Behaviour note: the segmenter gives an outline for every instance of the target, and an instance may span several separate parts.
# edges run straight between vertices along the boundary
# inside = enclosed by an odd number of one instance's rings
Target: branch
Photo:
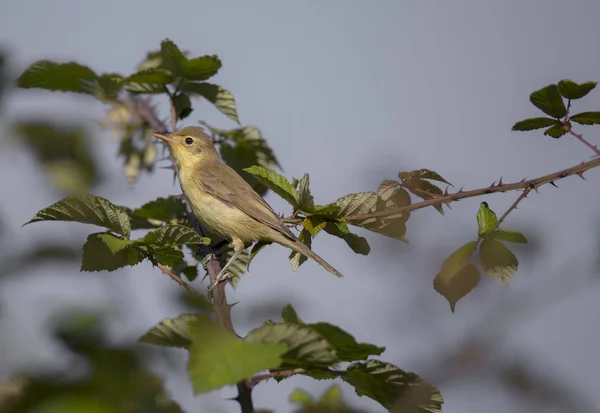
[[[563,123],[563,127],[567,130],[567,132],[576,138],[581,142],[587,146],[592,150],[599,156],[600,156],[600,149],[596,146],[591,144],[591,143],[584,139],[582,135],[577,133],[573,131],[567,122]]]
[[[298,369],[293,369],[281,371],[277,371],[264,374],[254,375],[249,381],[252,386],[254,386],[262,381],[268,380],[272,378],[286,378],[299,373],[305,372],[306,370],[302,368],[296,368]]]
[[[190,285],[184,281],[175,273],[167,267],[159,263],[154,263],[163,273],[163,274],[167,275],[175,281],[188,292],[195,295],[205,296],[195,289]]]

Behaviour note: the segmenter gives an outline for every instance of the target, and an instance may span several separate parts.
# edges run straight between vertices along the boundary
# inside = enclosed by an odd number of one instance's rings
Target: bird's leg
[[[218,284],[223,281],[227,279],[229,275],[226,271],[237,258],[244,248],[244,243],[240,240],[235,237],[232,241],[234,250],[234,254],[230,259],[224,266],[216,277],[212,284],[207,288],[210,294]]]

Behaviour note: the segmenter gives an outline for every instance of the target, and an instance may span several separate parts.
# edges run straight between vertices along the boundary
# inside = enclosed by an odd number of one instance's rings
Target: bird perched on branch
[[[312,251],[294,235],[275,212],[253,188],[234,170],[220,160],[216,149],[211,139],[200,127],[189,126],[170,134],[152,134],[168,144],[178,169],[178,174],[182,190],[198,221],[210,231],[232,241],[234,254],[222,269],[209,289],[211,290],[220,282],[227,278],[227,269],[243,250],[255,241],[274,242],[287,247],[314,260],[334,275],[342,277],[341,273]]]

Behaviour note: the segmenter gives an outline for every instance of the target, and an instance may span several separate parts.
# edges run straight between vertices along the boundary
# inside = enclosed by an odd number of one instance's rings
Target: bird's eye
[[[185,142],[187,145],[191,145],[194,142],[192,138],[191,137],[187,137],[185,140]]]

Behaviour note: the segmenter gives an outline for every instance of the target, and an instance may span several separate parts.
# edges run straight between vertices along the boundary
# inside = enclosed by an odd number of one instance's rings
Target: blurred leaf
[[[124,88],[130,92],[135,93],[145,93],[147,94],[166,93],[166,85],[170,84],[174,80],[172,75],[167,71],[155,68],[149,68],[151,69],[142,70],[124,79]]]
[[[485,239],[481,244],[479,254],[482,266],[487,274],[492,278],[501,281],[507,287],[510,279],[517,271],[519,263],[515,255],[503,244],[501,242],[494,239]]]
[[[315,236],[326,226],[327,222],[323,218],[319,216],[314,215],[308,217],[303,220],[302,224],[305,229],[310,232],[313,237]]]
[[[178,119],[183,119],[190,115],[192,111],[191,101],[188,95],[184,94],[178,94],[173,98],[173,102]]]
[[[339,387],[334,385],[327,389],[319,401],[317,402],[307,393],[298,389],[294,391],[290,397],[290,402],[296,403],[300,404],[299,409],[294,411],[297,413],[358,413],[359,411],[352,409],[345,404],[342,397],[342,393]]]
[[[301,265],[306,262],[308,258],[302,254],[296,251],[292,250],[289,257],[290,262],[292,266],[293,271],[296,271],[299,267]],[[307,229],[303,229],[298,236],[298,240],[308,246],[308,248],[311,248],[312,242],[312,238],[311,234]]]
[[[89,235],[86,242],[83,247],[81,271],[93,272],[100,271],[108,271],[110,272],[125,266],[132,266],[141,262],[144,258],[142,252],[135,247],[129,247],[121,250],[114,254],[106,243],[99,237],[106,233],[95,233]]]
[[[580,84],[568,79],[563,79],[558,84],[558,89],[562,96],[568,99],[576,100],[582,98],[587,95],[590,91],[594,89],[597,83],[591,81]]]
[[[183,76],[186,80],[197,81],[201,81],[206,80],[214,76],[218,72],[222,65],[220,59],[215,55],[206,55],[187,60],[184,66]]]
[[[371,355],[380,355],[386,348],[366,343],[358,343],[354,337],[339,327],[328,323],[321,322],[313,324],[304,324],[325,338],[334,348],[339,361],[352,361],[363,360],[367,358]]]
[[[303,211],[312,212],[314,211],[315,207],[314,199],[310,191],[310,179],[309,174],[304,174],[304,176],[300,179],[298,187],[298,202],[299,204],[298,209]]]
[[[244,171],[248,172],[274,192],[287,201],[295,208],[298,208],[298,192],[289,182],[285,177],[275,172],[271,172],[260,166],[253,166],[249,168],[245,168]]]
[[[239,339],[229,332],[217,322],[206,316],[199,315],[197,320],[189,323],[189,336],[192,341],[188,370],[195,394],[208,391],[236,383],[266,369],[273,369],[279,367],[287,346],[282,343],[270,343]]]
[[[187,57],[183,54],[175,43],[168,39],[164,39],[161,43],[160,55],[161,59],[161,66],[162,68],[171,72],[173,76],[179,77],[183,76],[184,66],[187,62]]]
[[[197,314],[183,314],[177,317],[165,319],[152,328],[139,339],[140,342],[144,343],[170,347],[180,347],[189,349],[192,344],[190,336],[190,322],[197,321],[203,322],[206,316]]]
[[[46,60],[42,60],[34,63],[20,76],[17,82],[18,87],[23,88],[41,88],[54,91],[77,92],[75,93],[93,94],[95,89],[94,82],[98,81],[98,76],[94,71],[87,67],[74,62],[70,62],[62,64],[57,63]]]
[[[481,202],[477,215],[478,230],[478,234],[480,237],[486,235],[496,227],[498,223],[497,215],[491,210],[486,202]]]
[[[148,142],[145,147],[143,153],[142,159],[142,163],[146,170],[150,172],[152,171],[157,157],[157,153],[155,144],[151,142]]]
[[[514,231],[496,230],[486,235],[488,238],[492,238],[509,242],[520,243],[527,243],[528,241],[526,237],[522,233]]]
[[[367,240],[365,238],[352,233],[346,224],[341,222],[333,222],[329,221],[324,228],[326,232],[332,235],[343,239],[352,250],[356,253],[364,255],[368,255],[370,252],[370,247]]]
[[[283,308],[282,312],[281,317],[284,322],[290,323],[303,324],[303,321],[300,319],[295,310],[291,305],[292,304],[288,304]]]
[[[308,366],[321,367],[325,367],[335,363],[338,359],[333,346],[321,335],[309,327],[303,325],[291,323],[267,323],[262,326],[251,331],[247,336],[245,340],[251,343],[285,343],[287,346],[287,351],[282,355],[283,362],[280,368],[296,366],[304,368]]]
[[[423,179],[418,179],[408,179],[403,181],[402,185],[412,193],[417,196],[425,200],[437,197],[443,196],[443,191],[437,186]],[[443,215],[443,208],[441,203],[432,205],[435,209]]]
[[[339,216],[340,210],[340,206],[339,206],[335,204],[330,204],[326,205],[316,205],[313,213],[308,214],[329,217],[333,218]]]
[[[448,181],[444,179],[441,175],[434,171],[427,169],[421,169],[417,170],[414,170],[410,172],[398,172],[398,178],[402,180],[413,179],[417,180],[422,179],[432,180],[444,183],[451,185]]]
[[[569,119],[574,122],[583,125],[595,125],[600,124],[600,112],[584,112],[582,113],[576,114],[570,117]]]
[[[89,194],[83,194],[65,198],[40,211],[29,221],[23,225],[41,221],[72,221],[104,227],[125,237],[129,238],[131,227],[128,215],[124,209],[113,204],[106,199]]]
[[[362,222],[352,221],[351,223],[374,232],[408,243],[408,241],[405,236],[406,232],[406,221],[403,216],[402,218],[388,219],[369,219]]]
[[[148,219],[160,221],[167,223],[170,223],[186,215],[187,211],[185,203],[180,197],[174,196],[170,196],[165,198],[161,197],[146,203],[140,207],[133,210],[133,215]]]
[[[543,117],[539,117],[537,118],[529,118],[515,123],[512,128],[513,131],[528,131],[535,130],[546,127],[558,125],[561,125],[561,123],[555,119]]]
[[[211,240],[205,237],[200,237],[197,232],[191,228],[181,225],[174,224],[162,226],[155,230],[148,233],[143,237],[142,242],[146,245],[152,246],[181,245],[209,245]]]
[[[199,310],[204,311],[213,312],[213,307],[211,302],[204,296],[199,295],[195,294],[191,294],[186,291],[182,291],[179,297],[179,301],[183,304],[191,308],[197,312]]]
[[[433,284],[434,289],[448,300],[452,312],[454,312],[456,304],[459,300],[465,296],[478,285],[480,278],[479,270],[473,265],[467,262],[462,268],[452,275],[439,273],[434,279]]]
[[[567,112],[565,105],[558,89],[557,85],[552,84],[532,93],[530,96],[531,103],[548,115],[554,118],[561,118],[565,116]]]
[[[194,281],[198,275],[198,263],[190,264],[183,259],[181,259],[176,265],[172,267],[173,272],[179,275],[183,274],[190,282]]]
[[[177,265],[184,257],[184,255],[182,251],[175,247],[169,246],[163,246],[153,252],[154,259],[159,263],[166,266],[173,267]]]
[[[229,276],[229,280],[234,288],[236,288],[243,274],[246,272],[250,259],[247,248],[240,253],[237,258],[231,265],[228,269]],[[229,251],[220,257],[222,266],[226,264],[233,255],[233,251]]]
[[[123,85],[123,77],[115,73],[110,73],[106,74],[102,74],[98,79],[98,87],[96,93],[96,97],[103,101],[110,102],[117,102],[119,93],[122,89]]]
[[[236,103],[234,97],[231,93],[220,86],[213,84],[204,82],[200,83],[190,83],[186,82],[182,85],[181,90],[188,93],[201,96],[214,105],[220,111],[235,122],[240,124],[238,116]]]
[[[346,373],[342,375],[342,379],[354,387],[358,395],[368,397],[378,402],[390,412],[399,413],[409,412],[440,413],[443,400],[440,391],[413,373],[406,372],[391,364],[375,360],[370,360],[365,362],[357,362],[350,365]]]
[[[544,135],[557,139],[561,137],[565,134],[567,133],[567,131],[563,126],[562,124],[558,124],[560,125],[556,125],[549,128],[544,131]]]
[[[84,191],[98,183],[100,178],[96,164],[89,145],[89,136],[83,128],[77,127],[67,127],[56,124],[38,121],[39,122],[20,122],[15,125],[15,130],[20,140],[27,145],[47,171],[52,184],[59,189],[68,193],[76,193]]]
[[[473,241],[465,244],[458,249],[449,256],[446,259],[442,265],[440,273],[440,276],[448,283],[454,275],[464,267],[477,247],[477,242]]]

